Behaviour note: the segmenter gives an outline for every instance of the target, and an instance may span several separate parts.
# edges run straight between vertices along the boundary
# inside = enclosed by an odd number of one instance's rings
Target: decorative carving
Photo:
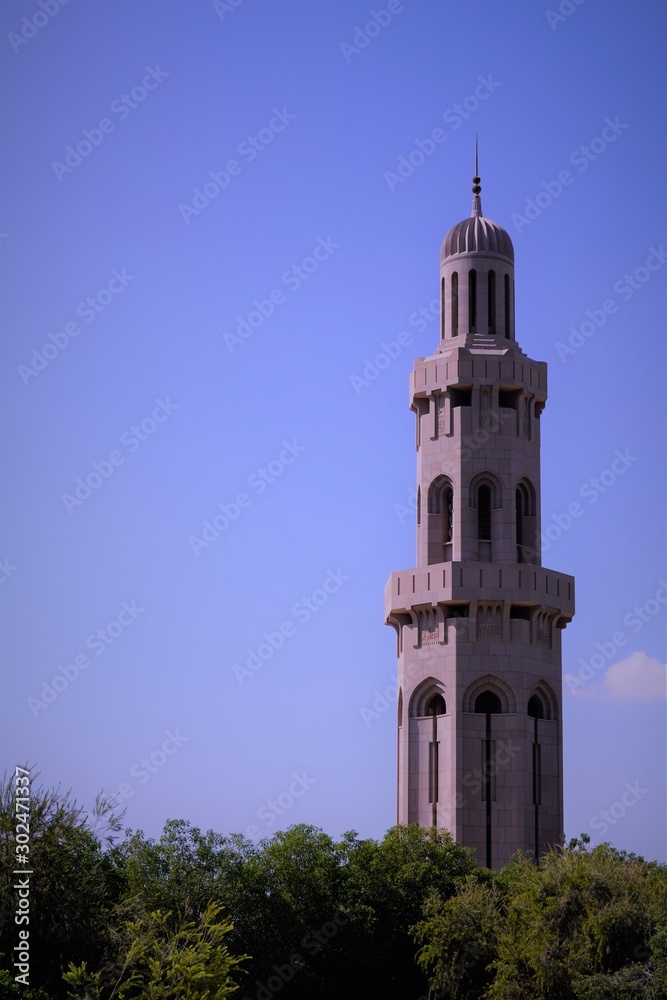
[[[537,630],[536,639],[538,644],[551,647],[552,636],[551,623],[547,622],[548,623],[541,623],[537,625]]]
[[[445,396],[441,394],[437,398],[437,427],[439,436],[444,435],[447,433],[446,421]]]
[[[439,640],[438,628],[437,624],[423,625],[420,630],[420,644],[422,645],[437,644]]]
[[[477,639],[484,641],[502,641],[503,636],[502,631],[502,624],[477,622]]]

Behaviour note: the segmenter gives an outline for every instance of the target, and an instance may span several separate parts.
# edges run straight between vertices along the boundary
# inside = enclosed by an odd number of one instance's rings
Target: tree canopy
[[[89,815],[66,793],[32,788],[31,844],[30,987],[15,983],[11,960],[17,937],[12,859],[15,817],[10,783],[0,789],[1,894],[2,898],[0,999],[22,996],[27,1000],[212,1000],[270,1000],[281,991],[292,1000],[335,1000],[376,996],[465,1000],[656,1000],[667,996],[667,867],[603,845],[591,849],[586,836],[554,850],[535,863],[522,855],[496,873],[478,866],[471,852],[442,830],[396,826],[379,841],[348,832],[336,840],[314,826],[296,825],[256,844],[238,835],[203,831],[182,820],[169,821],[157,840],[122,828],[109,803],[101,797]]]

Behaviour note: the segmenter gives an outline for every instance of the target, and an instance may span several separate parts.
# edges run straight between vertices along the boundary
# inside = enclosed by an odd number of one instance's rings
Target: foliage
[[[30,795],[30,867],[34,873],[30,878],[31,903],[29,928],[31,953],[40,958],[32,963],[31,979],[56,996],[62,995],[62,966],[73,957],[81,961],[97,962],[101,959],[108,930],[109,915],[123,893],[123,878],[114,858],[112,843],[120,828],[121,817],[115,814],[111,801],[99,795],[91,813],[87,814],[66,791],[46,790],[36,784],[38,775],[34,775]],[[15,842],[14,787],[10,776],[0,784],[0,894],[2,898],[2,920],[0,924],[0,950],[7,966],[12,967],[9,957],[16,942],[14,921],[13,876]]]
[[[460,887],[456,895],[445,901],[437,892],[429,897],[424,908],[424,919],[414,928],[415,938],[422,946],[418,954],[418,960],[422,967],[433,971],[433,983],[446,996],[456,1000],[475,1000],[483,996],[493,980],[492,964],[497,958],[503,922],[502,894],[496,886],[485,884],[475,877],[471,877]]]
[[[367,1000],[368,996],[426,997],[445,1000],[652,1000],[667,997],[667,867],[603,845],[592,849],[585,835],[535,862],[518,854],[498,873],[477,866],[470,851],[456,844],[447,832],[413,826],[391,828],[380,842],[349,832],[336,840],[313,826],[297,825],[256,844],[237,835],[203,832],[184,821],[169,821],[157,841],[131,830],[116,844],[120,821],[103,797],[89,816],[66,793],[32,788],[31,841],[30,988],[17,987],[10,972],[16,931],[13,921],[13,787],[8,780],[0,789],[0,889],[2,900],[0,999],[19,995],[28,1000],[223,1000],[240,987],[239,1000],[268,1000],[284,989],[291,1000]]]
[[[492,884],[468,887],[457,897],[446,902],[433,896],[414,934],[421,945],[420,962],[432,972],[432,993],[442,990],[444,996],[501,1000],[599,1000],[635,998],[650,1000],[667,997],[667,868],[603,844],[591,850],[585,836],[562,849],[550,851],[536,865],[529,858],[518,857],[494,876]],[[466,940],[472,942],[480,961],[464,974],[460,956],[465,954]]]
[[[49,1000],[46,994],[41,990],[23,986],[16,982],[11,973],[5,970],[0,970],[0,1000]]]
[[[178,918],[174,921],[171,914],[159,911],[147,912],[122,927],[116,947],[101,971],[89,973],[85,961],[78,966],[71,965],[64,978],[70,988],[68,995],[73,1000],[226,1000],[237,988],[231,978],[231,971],[244,959],[231,956],[224,939],[232,929],[230,921],[219,919],[221,907],[211,903],[197,921]]]

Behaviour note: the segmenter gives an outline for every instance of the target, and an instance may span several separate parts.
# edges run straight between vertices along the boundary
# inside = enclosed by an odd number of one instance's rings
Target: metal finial
[[[475,175],[473,178],[473,192],[472,209],[471,216],[482,216],[481,199],[481,188],[478,165],[478,137],[476,134],[475,151]]]

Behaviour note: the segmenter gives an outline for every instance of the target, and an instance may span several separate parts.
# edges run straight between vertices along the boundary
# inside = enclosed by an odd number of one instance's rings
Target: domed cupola
[[[476,157],[471,216],[451,227],[443,242],[441,252],[441,341],[459,337],[500,337],[514,341],[514,248],[509,234],[497,223],[483,216],[481,202],[481,189]]]

